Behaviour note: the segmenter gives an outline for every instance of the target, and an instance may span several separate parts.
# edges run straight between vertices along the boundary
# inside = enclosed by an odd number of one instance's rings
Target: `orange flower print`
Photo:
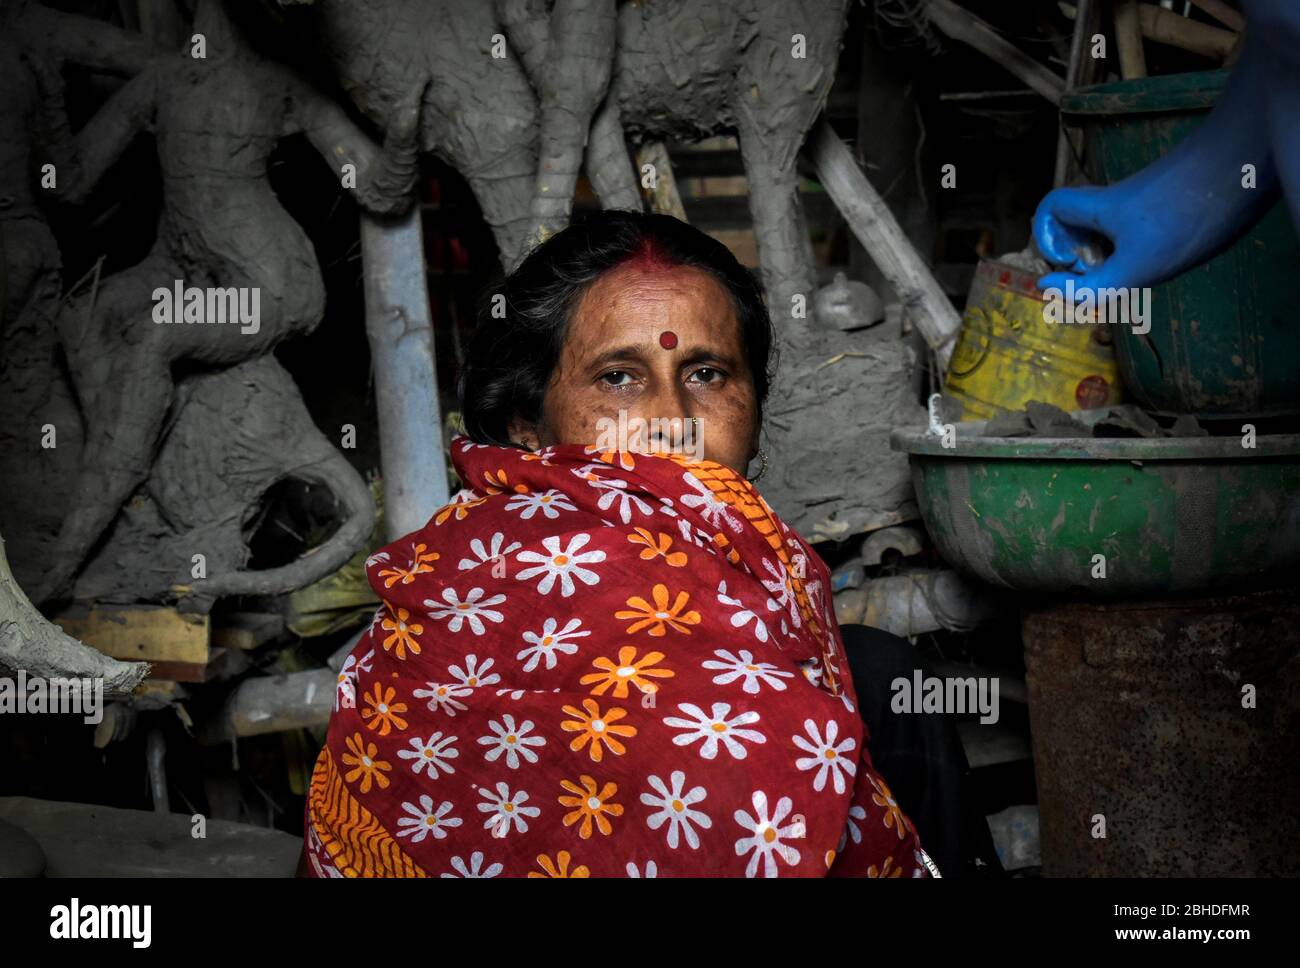
[[[627,698],[630,684],[635,685],[644,695],[658,692],[659,685],[648,680],[652,678],[669,678],[676,674],[671,670],[653,667],[666,657],[660,652],[650,652],[634,663],[637,650],[634,646],[625,646],[619,650],[617,662],[607,657],[599,657],[592,662],[595,667],[604,671],[585,675],[579,680],[582,685],[597,684],[591,691],[593,695],[603,695],[612,685],[614,698]]]
[[[571,858],[569,852],[562,850],[557,853],[555,862],[552,861],[548,855],[540,855],[535,859],[545,873],[529,872],[527,878],[590,878],[589,869],[584,865],[575,866],[570,872],[569,865]]]
[[[467,497],[461,500],[454,500],[441,508],[435,515],[435,526],[440,526],[453,515],[457,521],[463,520],[468,516],[469,510],[486,502],[486,497],[472,499]]]
[[[636,735],[637,729],[629,724],[619,725],[614,724],[627,715],[626,710],[615,707],[602,714],[597,703],[589,698],[582,701],[585,713],[572,706],[565,705],[562,710],[574,718],[560,722],[563,731],[579,733],[571,742],[570,749],[576,753],[589,744],[588,750],[591,760],[598,763],[603,759],[605,748],[616,755],[623,755],[627,749],[615,736],[630,737]]]
[[[436,552],[429,552],[426,545],[421,543],[415,546],[412,560],[406,568],[396,566],[380,570],[378,576],[385,579],[385,589],[390,588],[399,581],[403,584],[411,584],[417,575],[432,572],[434,568],[432,562],[440,558],[440,554]]]
[[[369,706],[362,708],[362,719],[369,720],[367,724],[371,730],[378,729],[380,736],[387,736],[395,726],[399,730],[407,728],[407,721],[398,714],[406,712],[408,708],[406,703],[393,703],[396,691],[393,687],[384,688],[381,683],[376,683],[371,694],[367,694],[363,696]]]
[[[902,876],[902,868],[893,864],[893,856],[886,858],[882,866],[878,868],[874,865],[868,866],[867,878],[898,878]]]
[[[557,797],[561,805],[575,808],[563,817],[563,823],[567,828],[582,820],[578,835],[583,839],[591,838],[593,822],[603,836],[612,834],[612,827],[606,816],[617,817],[623,814],[623,806],[609,801],[618,789],[616,783],[608,782],[597,792],[598,782],[589,775],[581,775],[580,786],[568,780],[561,780],[562,787],[574,795]]]
[[[416,638],[423,633],[423,625],[410,621],[410,614],[407,609],[399,607],[394,611],[393,606],[385,601],[390,617],[384,619],[381,623],[382,630],[391,633],[381,643],[385,651],[393,651],[397,659],[404,660],[408,649],[415,656],[422,651]]]
[[[650,636],[663,637],[669,625],[676,631],[690,634],[687,625],[698,625],[701,619],[698,611],[683,611],[690,597],[686,591],[679,592],[673,604],[669,607],[669,591],[664,584],[655,584],[652,593],[654,601],[653,606],[643,598],[635,596],[626,601],[632,610],[617,611],[615,617],[621,619],[637,619],[627,630],[630,635],[648,627]]]
[[[392,770],[391,764],[377,758],[378,749],[374,743],[367,743],[359,732],[346,740],[347,752],[342,754],[341,759],[344,765],[354,767],[343,776],[346,782],[351,783],[361,778],[360,791],[364,794],[369,792],[373,782],[381,789],[386,789],[391,781],[383,774]]]
[[[494,472],[485,472],[484,477],[487,484],[486,491],[490,494],[499,494],[508,488],[518,493],[527,493],[529,488],[522,484],[510,485],[504,469],[499,469]]]
[[[645,546],[640,553],[641,560],[651,560],[659,556],[663,556],[667,564],[674,567],[682,567],[687,564],[688,556],[683,552],[669,552],[673,542],[672,537],[667,534],[660,532],[656,536],[646,529],[638,527],[633,529],[634,533],[628,535],[628,541]]]
[[[894,827],[900,840],[905,838],[908,822],[883,779],[868,774],[869,779],[877,792],[872,794],[872,801],[885,810],[883,821],[886,828]]]
[[[584,454],[595,458],[599,462],[613,465],[616,459],[622,469],[630,471],[634,470],[636,465],[632,453],[613,449],[602,449],[597,445],[589,445],[584,448]]]

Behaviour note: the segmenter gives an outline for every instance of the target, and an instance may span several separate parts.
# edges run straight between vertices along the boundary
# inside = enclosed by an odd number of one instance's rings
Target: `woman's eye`
[[[720,370],[710,367],[703,367],[691,373],[691,378],[703,383],[708,384],[720,381],[725,375]]]
[[[631,379],[631,375],[625,371],[610,371],[599,378],[611,386],[626,386]],[[623,380],[626,376],[627,380]]]

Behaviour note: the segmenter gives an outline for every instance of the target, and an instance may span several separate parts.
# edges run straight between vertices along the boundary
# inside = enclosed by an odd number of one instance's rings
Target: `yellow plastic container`
[[[1007,263],[984,259],[976,270],[963,320],[963,327],[952,357],[945,385],[947,394],[964,405],[962,420],[988,419],[999,413],[1020,410],[1031,400],[1046,402],[1068,410],[1108,406],[1121,402],[1122,392],[1109,324],[1050,323],[1045,319],[1043,293],[1037,288],[1035,275]]]

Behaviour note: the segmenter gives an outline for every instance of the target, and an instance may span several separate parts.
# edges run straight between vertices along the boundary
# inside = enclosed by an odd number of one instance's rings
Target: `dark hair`
[[[696,267],[711,274],[731,294],[753,380],[759,424],[771,379],[769,364],[773,340],[771,322],[757,282],[722,243],[672,216],[603,210],[560,231],[533,251],[500,286],[483,293],[478,313],[478,324],[461,372],[458,388],[466,434],[476,442],[512,446],[508,428],[514,416],[533,423],[541,419],[544,396],[564,343],[570,319],[581,295],[599,276],[632,259],[643,258],[660,264]]]

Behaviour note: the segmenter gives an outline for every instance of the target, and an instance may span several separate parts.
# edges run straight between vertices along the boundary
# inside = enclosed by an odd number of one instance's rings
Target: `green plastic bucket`
[[[1300,413],[1300,330],[1295,317],[1289,279],[1300,269],[1300,244],[1285,204],[1279,201],[1250,232],[1219,256],[1152,290],[1151,331],[1139,336],[1126,326],[1117,327],[1116,352],[1121,376],[1136,402],[1157,414],[1191,413],[1204,419],[1256,418]],[[1066,122],[1084,131],[1089,178],[1096,183],[1111,184],[1139,171],[1169,151],[1205,118],[1226,82],[1228,70],[1162,76],[1083,88],[1065,95],[1061,107]]]

